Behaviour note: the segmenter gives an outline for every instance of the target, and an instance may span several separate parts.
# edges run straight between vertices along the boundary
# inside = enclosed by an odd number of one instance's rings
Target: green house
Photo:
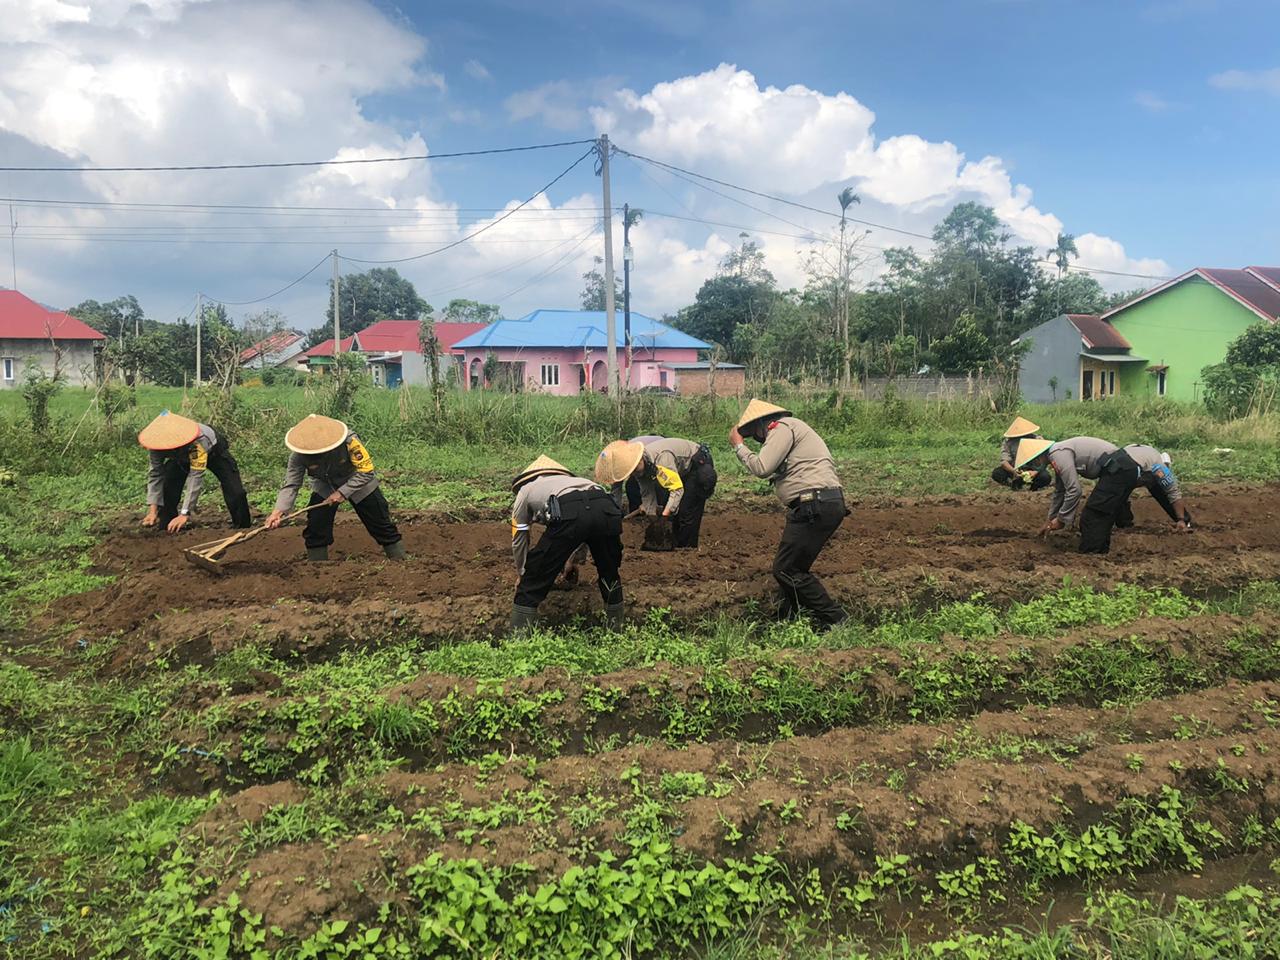
[[[1147,365],[1126,364],[1120,369],[1121,393],[1131,396],[1164,396],[1183,401],[1202,400],[1200,372],[1206,366],[1222,362],[1229,344],[1251,325],[1263,320],[1273,324],[1280,315],[1280,267],[1249,267],[1245,269],[1195,268],[1102,315],[1131,346],[1134,355],[1148,359]]]

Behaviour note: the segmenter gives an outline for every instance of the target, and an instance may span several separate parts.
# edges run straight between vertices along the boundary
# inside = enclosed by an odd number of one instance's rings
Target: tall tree
[[[1059,286],[1070,265],[1070,258],[1079,256],[1073,234],[1058,233],[1055,246],[1047,251],[1047,257],[1054,262],[1057,270],[1057,277]],[[1059,297],[1057,306],[1060,314],[1061,310],[1061,301]]]
[[[605,278],[600,268],[603,263],[603,258],[595,256],[593,268],[582,275],[584,286],[580,296],[581,306],[583,310],[603,311],[607,309],[606,290]],[[614,281],[615,291],[615,303],[621,303],[621,284],[620,277],[615,273]]]
[[[844,386],[850,386],[853,354],[850,332],[850,308],[852,300],[852,276],[855,270],[866,261],[859,247],[868,232],[851,234],[848,229],[847,209],[861,198],[847,186],[836,196],[842,211],[836,237],[811,248],[806,258],[805,265],[811,287],[825,293],[831,309],[833,335],[843,354],[841,379]]]
[[[441,316],[442,322],[475,322],[489,324],[500,318],[501,312],[497,305],[484,303],[473,300],[457,298],[449,301]]]
[[[430,305],[418,295],[412,282],[401,276],[395,268],[374,268],[366,272],[349,274],[340,277],[338,290],[340,307],[341,335],[345,337],[362,330],[376,321],[386,319],[417,320],[431,311]],[[312,346],[332,336],[333,322],[333,287],[330,279],[326,310],[326,326],[311,332],[309,340]]]
[[[742,243],[723,258],[716,276],[704,282],[696,295],[694,304],[681,310],[674,323],[677,327],[694,336],[720,345],[726,349],[728,361],[739,362],[744,358],[742,340],[735,337],[739,325],[766,326],[779,296],[772,273],[765,266],[763,253],[756,242],[742,233]],[[642,349],[644,344],[636,342],[636,350]]]

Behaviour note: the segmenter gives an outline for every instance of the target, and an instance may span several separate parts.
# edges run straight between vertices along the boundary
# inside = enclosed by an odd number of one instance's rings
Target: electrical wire
[[[499,302],[506,300],[537,282],[555,273],[569,262],[586,241],[596,234],[594,230],[584,236],[562,257],[543,271],[533,276],[521,285],[497,298]]]
[[[285,292],[305,280],[332,256],[328,254],[297,279],[270,294],[250,300],[238,301],[226,300],[206,294],[201,295],[213,302],[228,306],[244,306],[259,303],[273,298]]]
[[[252,212],[299,211],[399,213],[409,215],[423,212],[412,208],[399,208],[380,206],[267,205],[237,204],[212,204],[111,201],[101,200],[61,200],[46,198],[0,197],[0,203],[40,207],[44,206],[57,207],[63,206],[89,208],[105,207],[144,211],[154,209],[167,212],[247,211]],[[454,212],[496,213],[506,208],[474,207],[451,207]],[[558,210],[589,211],[599,214],[604,208],[594,206],[590,207],[563,207]],[[614,212],[622,211],[619,206]]]
[[[480,229],[438,249],[410,257],[382,260],[375,260],[341,257],[349,262],[365,264],[394,264],[414,261],[442,253],[469,241],[506,220],[548,190],[572,171],[584,160],[597,151],[594,141],[590,141],[593,145],[572,163],[545,185],[514,208]]]
[[[481,280],[504,274],[534,261],[560,249],[568,244],[576,241],[580,243],[595,231],[594,227],[578,237],[570,237],[532,256],[512,264],[481,273],[447,287],[440,288],[421,294],[425,298],[431,298],[463,288]]]
[[[341,160],[271,162],[216,164],[137,166],[61,166],[45,167],[23,166],[0,166],[0,172],[33,172],[48,173],[55,172],[94,173],[215,171],[339,166],[433,160],[515,153],[597,142],[585,139],[502,148],[407,156],[364,158]]]

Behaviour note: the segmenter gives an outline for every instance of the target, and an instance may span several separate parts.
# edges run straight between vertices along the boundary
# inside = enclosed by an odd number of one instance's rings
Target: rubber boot
[[[511,618],[511,629],[513,633],[531,629],[537,624],[537,608],[534,608],[513,604]]]
[[[605,611],[605,623],[607,627],[613,630],[618,631],[622,630],[625,624],[625,607],[623,603],[619,603],[606,606]]]
[[[393,543],[384,545],[383,549],[385,554],[388,559],[400,561],[406,559],[406,551],[402,540]]]
[[[307,558],[309,562],[327,561],[329,558],[327,545],[318,547],[307,547]]]

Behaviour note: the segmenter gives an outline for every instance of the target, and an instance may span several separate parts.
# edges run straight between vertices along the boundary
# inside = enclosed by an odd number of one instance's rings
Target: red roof
[[[1251,266],[1247,268],[1248,272],[1260,278],[1272,286],[1280,290],[1280,267],[1273,267]]]
[[[240,360],[242,364],[247,363],[265,354],[270,355],[279,353],[292,346],[301,342],[304,337],[293,331],[280,331],[242,351]]]
[[[420,334],[421,322],[406,320],[380,320],[356,334],[360,350],[367,353],[421,353]],[[487,324],[474,322],[438,322],[434,324],[436,335],[443,351],[448,352],[456,342],[484,328]]]
[[[333,339],[330,338],[306,351],[304,355],[309,358],[316,357],[325,357],[333,355]],[[354,338],[353,336],[343,339],[341,348],[343,353],[350,352]]]
[[[63,312],[50,310],[15,290],[0,290],[0,339],[48,339],[52,337],[59,340],[106,340],[105,336],[83,322]]]
[[[1124,350],[1131,349],[1131,344],[1109,323],[1097,315],[1075,314],[1066,315],[1079,332],[1087,347],[1091,349],[1113,349]]]

